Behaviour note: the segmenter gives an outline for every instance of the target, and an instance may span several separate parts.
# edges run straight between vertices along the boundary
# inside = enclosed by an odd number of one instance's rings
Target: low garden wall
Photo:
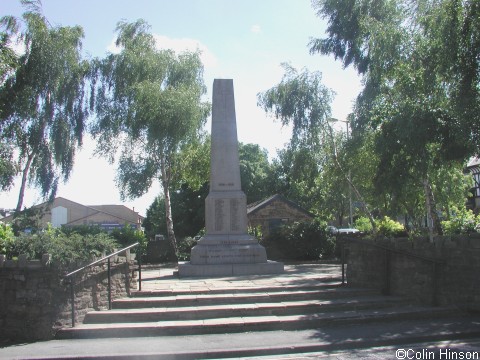
[[[71,326],[71,306],[70,302],[71,294],[69,285],[64,284],[63,279],[64,274],[49,262],[49,256],[45,255],[41,261],[27,261],[24,256],[19,256],[18,260],[5,260],[4,256],[0,254],[0,338],[15,341],[47,340],[53,338],[58,329],[65,326]],[[108,284],[107,267],[106,262],[83,272],[75,277],[75,314],[77,323],[82,321],[87,311],[108,309],[108,297],[107,288]],[[111,264],[111,279],[112,299],[127,296],[131,289],[135,289],[137,285],[133,262],[124,257],[117,257]]]
[[[410,239],[374,240],[363,239],[359,241],[354,239],[345,238],[347,269],[346,273],[348,286],[375,288],[391,294],[405,296],[423,304],[455,305],[465,310],[480,311],[480,234],[454,237],[437,237],[433,243],[426,238]],[[436,264],[424,258],[437,260]],[[382,246],[394,250],[386,251]],[[413,255],[408,257],[405,253]]]

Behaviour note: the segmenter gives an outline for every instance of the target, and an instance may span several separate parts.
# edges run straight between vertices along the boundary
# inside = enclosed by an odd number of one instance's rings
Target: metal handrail
[[[437,285],[436,281],[437,269],[437,265],[445,263],[446,261],[442,259],[438,259],[415,254],[402,250],[390,248],[390,247],[369,242],[364,241],[359,239],[351,238],[344,238],[340,240],[342,241],[341,250],[342,274],[342,285],[346,284],[345,283],[345,245],[346,241],[352,242],[364,245],[372,246],[385,251],[385,280],[384,291],[385,295],[390,295],[390,283],[389,276],[390,278],[389,262],[390,258],[389,253],[393,253],[429,262],[432,264],[433,270],[432,285],[433,289],[432,300],[432,305],[437,306]]]
[[[69,273],[64,276],[64,280],[70,284],[71,296],[71,309],[72,327],[75,327],[75,303],[74,305],[75,297],[74,287],[75,283],[75,275],[81,272],[86,269],[96,265],[105,261],[107,261],[108,283],[108,308],[110,311],[112,307],[111,288],[111,263],[110,259],[115,256],[119,254],[127,251],[134,247],[138,246],[140,242],[137,242],[120,250],[116,251],[93,262]],[[139,289],[141,292],[141,256],[138,260],[139,282]]]

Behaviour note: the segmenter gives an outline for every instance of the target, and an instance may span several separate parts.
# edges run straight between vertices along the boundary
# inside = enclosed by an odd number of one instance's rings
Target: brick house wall
[[[35,206],[35,208],[44,209],[38,222],[44,227],[49,223],[55,226],[64,225],[68,226],[87,225],[99,225],[105,228],[114,227],[122,227],[127,223],[140,229],[143,218],[136,212],[122,205],[83,205],[61,197],[57,197],[50,203],[45,203]],[[6,223],[13,220],[13,215],[1,219]]]

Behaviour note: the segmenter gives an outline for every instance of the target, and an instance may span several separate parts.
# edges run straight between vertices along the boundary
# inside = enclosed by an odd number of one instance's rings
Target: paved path
[[[337,279],[341,279],[341,265],[337,264],[321,263],[314,263],[310,264],[285,264],[285,270],[283,274],[263,275],[252,275],[211,278],[184,278],[180,279],[175,274],[176,268],[171,266],[152,269],[147,269],[142,271],[142,291],[172,291],[177,289],[197,291],[221,288],[230,288],[233,290],[237,288],[247,287],[268,286],[277,287],[287,286],[291,284],[313,285],[318,284],[319,280]]]

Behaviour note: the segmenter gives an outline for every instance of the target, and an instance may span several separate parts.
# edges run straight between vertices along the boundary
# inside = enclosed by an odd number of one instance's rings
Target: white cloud
[[[116,40],[116,37],[113,37],[109,45],[107,46],[107,50],[109,53],[116,54],[120,53],[120,47],[115,44]]]
[[[188,38],[170,38],[164,35],[154,34],[154,38],[158,49],[170,49],[176,52],[177,54],[182,52],[189,51],[194,52],[198,50],[200,53],[200,57],[205,68],[215,68],[218,63],[217,59],[213,53],[203,44],[199,41],[194,39]],[[114,37],[109,45],[108,44],[107,50],[113,54],[117,54],[120,52],[120,48],[115,44],[116,39]]]
[[[155,34],[154,37],[156,42],[157,48],[162,49],[171,49],[178,53],[186,51],[190,51],[194,52],[198,50],[201,54],[200,57],[203,63],[206,68],[212,68],[217,66],[217,60],[213,53],[203,44],[199,41],[194,39],[188,38],[182,38],[178,39],[172,38],[162,35]]]
[[[261,29],[260,25],[256,24],[254,26],[253,24],[250,30],[251,32],[256,34],[261,33],[262,30]]]

